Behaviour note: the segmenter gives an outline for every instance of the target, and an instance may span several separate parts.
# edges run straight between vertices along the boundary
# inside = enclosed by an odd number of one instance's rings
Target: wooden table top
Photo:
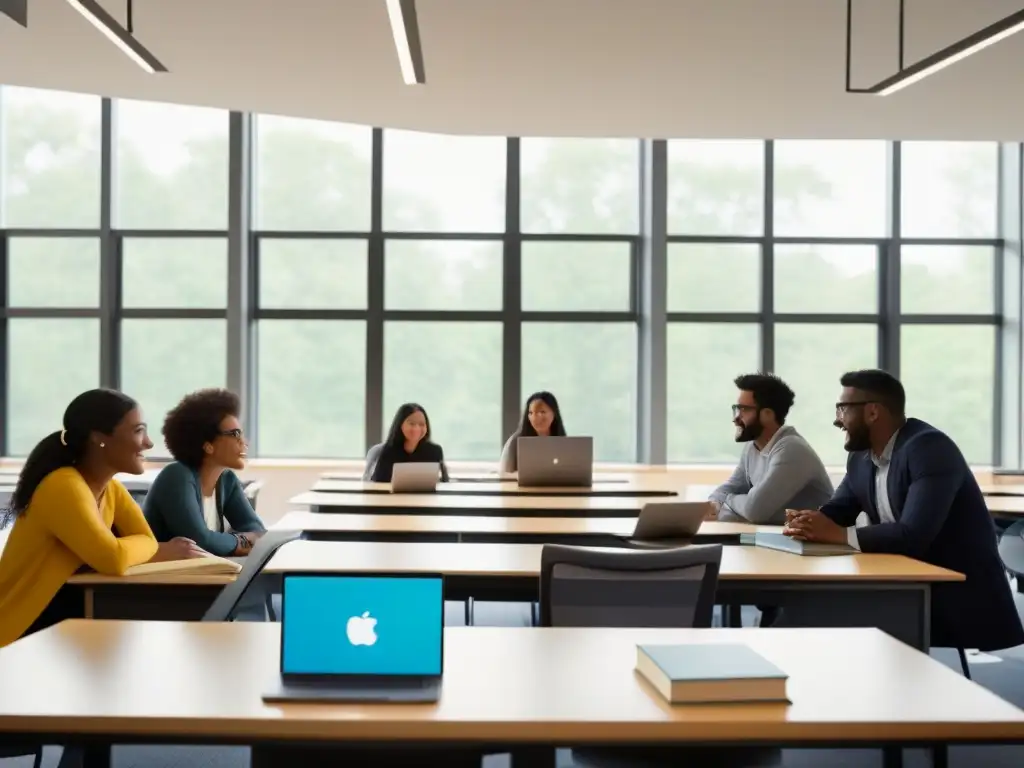
[[[264,573],[280,573],[300,571],[329,572],[352,572],[441,573],[452,576],[539,577],[542,545],[494,543],[341,542],[298,540],[284,545],[268,562]],[[820,557],[809,557],[753,546],[724,546],[720,575],[721,580],[836,581],[883,581],[928,582],[963,581],[961,574],[898,555],[866,554]],[[634,551],[615,548],[618,553]]]
[[[454,470],[449,466],[449,474],[452,482],[477,482],[516,481],[517,473],[501,473],[496,470],[488,471]],[[615,472],[594,470],[593,475],[594,482],[627,482],[636,476],[648,474],[666,476],[665,468],[653,468],[637,465],[634,471]],[[338,480],[349,481],[362,479],[363,472],[356,470],[331,470],[321,474],[320,478],[326,480]]]
[[[1018,496],[985,496],[985,500],[990,513],[1003,516],[1024,516],[1024,497]]]
[[[984,495],[989,496],[1024,496],[1024,485],[1020,484],[1002,483],[996,483],[994,484],[981,484],[980,486]]]
[[[602,482],[595,481],[590,487],[521,487],[515,481],[439,482],[435,491],[440,494],[479,495],[537,495],[618,496],[641,495],[660,497],[676,496],[680,487],[685,487],[680,483],[672,483],[664,478],[650,475],[637,475],[644,481]],[[338,493],[391,494],[391,483],[353,480],[321,479],[315,482],[311,490],[315,492]]]
[[[1024,712],[938,662],[876,629],[705,629],[701,630],[479,627],[445,629],[445,678],[440,702],[429,704],[265,704],[260,695],[277,678],[280,624],[243,622],[199,623],[72,620],[0,649],[0,732],[260,739],[530,742],[608,742],[807,740],[811,741],[1024,739]],[[745,642],[787,672],[790,703],[670,706],[634,671],[637,643],[701,643]],[[172,674],[152,672],[165,667],[169,652],[179,660]]]
[[[518,517],[455,515],[419,515],[321,514],[293,510],[270,528],[277,530],[296,530],[337,533],[354,532],[425,533],[479,533],[535,535],[606,535],[628,537],[632,535],[637,522],[635,517],[620,518],[608,517]],[[759,530],[778,532],[779,526],[763,526],[741,523],[706,521],[701,526],[699,536],[729,536],[755,533]]]
[[[347,508],[410,508],[428,510],[451,510],[466,509],[496,511],[566,511],[585,515],[589,512],[622,512],[624,516],[636,516],[646,504],[667,501],[688,501],[706,500],[707,496],[695,499],[688,488],[677,497],[667,499],[660,497],[587,496],[495,495],[461,495],[456,493],[410,494],[386,493],[372,493],[368,494],[307,491],[289,499],[289,504],[337,509]]]

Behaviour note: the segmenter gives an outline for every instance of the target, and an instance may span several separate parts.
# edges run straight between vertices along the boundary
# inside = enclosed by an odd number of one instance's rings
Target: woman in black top
[[[415,403],[406,403],[399,407],[393,420],[370,479],[375,482],[390,482],[392,478],[392,471],[395,464],[409,462],[436,462],[440,464],[442,482],[449,482],[449,476],[444,462],[442,446],[432,442],[429,418],[422,406]]]

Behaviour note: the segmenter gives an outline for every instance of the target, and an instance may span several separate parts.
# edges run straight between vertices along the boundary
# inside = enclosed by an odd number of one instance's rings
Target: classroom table
[[[266,704],[260,697],[278,675],[280,625],[249,623],[105,622],[71,620],[0,649],[0,741],[88,745],[96,767],[109,759],[109,743],[191,744],[204,743],[253,745],[253,768],[282,764],[289,757],[298,765],[318,748],[334,748],[339,765],[345,763],[345,748],[468,748],[532,757],[531,765],[554,765],[554,747],[706,746],[712,749],[742,746],[880,748],[931,745],[941,750],[954,743],[1024,743],[1024,711],[919,652],[874,629],[787,629],[455,628],[445,629],[443,692],[434,704]],[[746,643],[787,672],[790,703],[668,706],[634,670],[637,644],[713,643]],[[176,655],[172,671],[167,666],[168,648]]]
[[[987,483],[980,485],[982,492],[985,496],[1024,496],[1024,485],[1005,483],[1001,484],[997,483],[995,484]]]
[[[519,486],[515,481],[486,481],[466,483],[454,482],[439,482],[434,490],[417,492],[469,496],[504,496],[537,495],[603,497],[672,497],[677,495],[680,484],[674,485],[662,478],[654,480],[638,474],[637,481],[613,482],[595,482],[590,486],[559,486],[537,487]],[[321,479],[315,482],[311,490],[315,492],[361,494],[392,494],[391,482]]]
[[[452,482],[478,482],[515,481],[518,473],[501,473],[496,470],[488,471],[456,470],[449,467],[449,477]],[[643,471],[627,472],[593,471],[593,478],[595,482],[613,483],[628,482],[631,477],[637,474],[666,474],[664,469],[653,470],[645,468]],[[320,475],[321,479],[330,480],[362,480],[364,472],[351,468],[350,470],[333,470],[325,472]]]
[[[914,647],[929,649],[931,584],[964,580],[964,575],[898,555],[866,554],[820,557],[806,557],[759,547],[725,545],[723,551],[716,602],[725,605],[768,605],[782,608],[788,626],[878,626]],[[296,571],[317,572],[444,573],[446,600],[537,601],[542,545],[526,544],[297,541],[285,544],[270,560],[262,573],[277,577]]]
[[[307,491],[289,499],[289,504],[308,507],[314,513],[351,513],[436,515],[440,514],[549,517],[566,516],[597,517],[636,517],[646,504],[664,501],[687,501],[706,500],[707,496],[699,493],[691,487],[682,489],[677,497],[663,498],[607,496],[465,495],[454,493],[412,494],[404,493],[368,494]],[[696,486],[703,493],[707,486]]]
[[[1020,518],[1024,517],[1024,497],[1016,496],[986,496],[985,499],[989,512],[996,517],[1015,518]]]
[[[274,530],[297,530],[305,532],[305,538],[317,540],[447,542],[566,543],[587,546],[628,546],[632,544],[637,518],[577,517],[507,517],[468,515],[423,515],[321,514],[294,510],[270,527]],[[743,523],[704,521],[693,539],[701,543],[740,543],[740,537],[762,531],[779,532],[780,526],[759,526]]]

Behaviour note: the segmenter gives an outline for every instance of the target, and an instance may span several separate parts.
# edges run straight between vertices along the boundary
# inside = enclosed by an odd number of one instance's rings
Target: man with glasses
[[[960,450],[946,434],[920,420],[905,417],[905,388],[892,374],[878,370],[861,370],[843,374],[834,425],[845,433],[845,447],[849,454],[846,476],[832,498],[819,509],[787,510],[787,535],[811,542],[846,543],[863,552],[901,554],[964,574],[967,581],[937,584],[932,587],[932,646],[996,650],[1024,644],[1024,632],[997,549],[996,531],[979,486]],[[871,524],[857,529],[854,524],[863,511]]]
[[[727,481],[715,490],[710,499],[715,508],[717,520],[782,525],[785,521],[787,508],[816,508],[832,497],[833,487],[822,461],[803,437],[785,421],[795,399],[793,391],[778,377],[768,374],[745,374],[734,379],[739,394],[732,410],[736,442],[745,443],[739,464]]]

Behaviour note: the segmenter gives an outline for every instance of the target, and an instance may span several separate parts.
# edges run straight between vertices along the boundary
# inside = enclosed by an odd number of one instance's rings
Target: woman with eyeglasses
[[[245,469],[247,446],[239,420],[240,403],[236,394],[223,389],[202,389],[186,396],[166,415],[162,430],[167,448],[175,460],[160,471],[145,498],[143,508],[146,518],[159,542],[178,537],[188,537],[204,550],[219,556],[246,556],[266,529],[248,501],[235,471]]]

